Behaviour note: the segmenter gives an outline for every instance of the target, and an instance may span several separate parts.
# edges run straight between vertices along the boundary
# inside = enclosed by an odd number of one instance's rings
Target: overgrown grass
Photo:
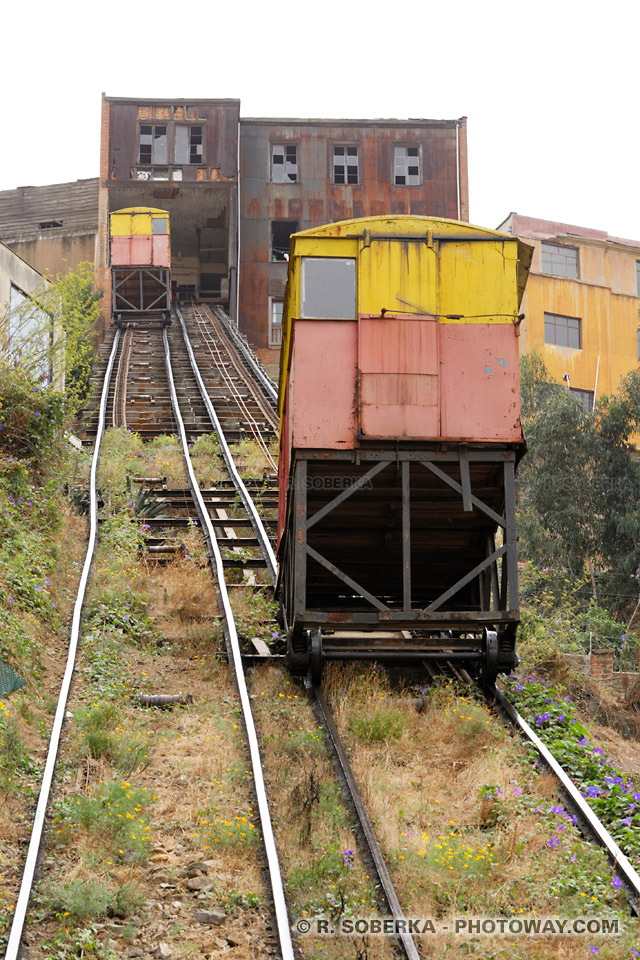
[[[487,916],[525,914],[576,916],[586,913],[623,916],[625,911],[616,880],[603,852],[584,842],[555,792],[555,783],[532,767],[528,753],[466,690],[448,682],[419,691],[427,701],[419,713],[404,688],[395,689],[383,671],[360,665],[329,665],[326,682],[340,729],[352,756],[355,772],[404,907],[410,915],[443,918],[467,914]],[[390,712],[404,717],[401,739],[389,739],[390,721],[378,722]],[[454,957],[467,955],[462,941],[442,946],[443,955]],[[519,958],[537,958],[536,947],[525,941],[518,943]],[[625,957],[622,943],[616,946],[615,957]],[[370,736],[380,728],[380,736]]]
[[[358,853],[349,815],[326,750],[323,733],[318,727],[303,690],[280,671],[263,668],[252,679],[252,692],[259,720],[270,800],[276,827],[278,846],[282,850],[286,884],[293,916],[366,916],[377,912],[375,890]],[[305,956],[315,957],[347,955],[334,952],[338,944],[321,943],[309,938],[304,941]],[[371,948],[370,957],[387,956],[388,945],[381,941]],[[353,948],[343,939],[342,950]]]
[[[130,483],[132,477],[143,476],[166,477],[168,487],[186,487],[186,478],[179,440],[174,436],[160,436],[145,442],[136,434],[124,428],[110,428],[105,433],[102,443],[98,483],[104,500],[107,513],[129,506],[133,506],[134,495]]]
[[[240,473],[243,478],[252,479],[262,478],[264,474],[272,475],[274,471],[272,465],[262,450],[255,441],[244,440],[238,443],[230,445],[231,453]],[[268,447],[271,457],[277,464],[278,448],[278,443],[273,441]]]
[[[74,715],[78,728],[82,755],[87,755],[93,759],[106,759],[126,777],[131,776],[137,769],[148,765],[149,751],[149,741],[145,732],[140,730],[135,734],[137,725],[129,716],[125,719],[113,701],[105,701],[88,708],[77,708]]]
[[[78,923],[107,916],[124,919],[135,914],[144,904],[144,893],[138,885],[128,882],[119,887],[100,880],[87,878],[81,881],[72,881],[65,883],[50,880],[46,880],[39,886],[37,899],[48,915],[58,915],[68,919],[67,923]]]
[[[388,707],[377,706],[373,711],[368,711],[363,708],[356,709],[349,717],[349,727],[354,736],[359,740],[371,743],[386,743],[399,740],[408,729],[408,719],[405,712],[392,706]]]
[[[102,848],[104,856],[116,861],[143,862],[148,855],[151,836],[148,816],[145,812],[155,798],[145,787],[134,787],[127,781],[111,780],[100,784],[88,795],[83,794],[75,795],[58,802],[54,819],[55,833],[61,842],[68,843],[75,837],[76,844],[96,843]]]

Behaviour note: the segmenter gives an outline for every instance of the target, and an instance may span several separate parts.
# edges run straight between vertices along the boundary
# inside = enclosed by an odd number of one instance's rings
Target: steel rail
[[[254,366],[249,364],[247,357],[248,346],[240,339],[240,344],[244,345],[244,352],[241,352],[241,347],[238,342],[239,338],[234,340],[224,322],[217,314],[212,312],[208,304],[202,304],[197,306],[201,313],[209,322],[212,329],[220,340],[225,346],[232,364],[249,388],[255,400],[265,417],[275,428],[278,424],[277,408],[273,401],[272,393],[265,395],[265,387],[261,378],[256,384],[257,372]],[[263,377],[267,376],[258,361],[252,354],[254,361]],[[247,366],[252,377],[252,382],[247,380]]]
[[[399,932],[397,936],[408,960],[421,960],[412,936],[407,932],[408,924],[394,887],[359,790],[347,755],[342,745],[340,735],[321,687],[313,684],[309,677],[304,678],[305,687],[315,711],[319,713],[321,721],[329,737],[340,767],[372,860],[380,881],[385,898]]]
[[[214,307],[212,311],[213,315],[219,320],[230,337],[234,342],[251,368],[273,404],[277,406],[278,394],[277,388],[265,372],[253,352],[239,335],[227,316],[221,308]]]
[[[225,355],[219,343],[207,327],[205,315],[196,305],[194,309],[194,319],[200,326],[200,334],[203,339],[211,357],[218,369],[221,378],[229,391],[230,398],[235,402],[257,444],[259,445],[275,473],[277,470],[277,466],[262,435],[261,426],[249,408],[233,379],[226,370]],[[247,382],[246,375],[239,367],[230,351],[226,348],[226,354],[236,371],[251,391],[251,385]],[[264,403],[257,399],[254,392],[253,398],[260,408],[264,416],[269,420],[271,415],[265,408]],[[205,318],[205,325],[201,322]]]
[[[617,871],[622,874],[635,897],[637,910],[640,903],[640,876],[576,786],[549,749],[502,692],[496,686],[487,691],[489,697],[494,698],[512,722],[536,748],[544,762],[551,770],[560,782],[563,788],[601,845],[604,846]]]
[[[229,653],[235,674],[247,736],[264,845],[268,865],[278,933],[283,960],[293,960],[294,954],[286,902],[267,798],[257,735],[244,673],[239,641],[224,576],[224,568],[212,521],[204,502],[189,454],[186,432],[179,406],[171,365],[171,357],[166,328],[163,328],[163,340],[168,382],[190,487],[206,534],[212,567],[216,580],[222,610]]]
[[[51,732],[46,760],[20,888],[6,950],[5,960],[17,960],[39,853],[54,772],[79,640],[80,620],[97,537],[98,525],[97,471],[101,442],[105,427],[110,382],[120,335],[119,329],[115,336],[104,380],[99,411],[98,426],[90,476],[90,526],[89,539],[73,612],[67,660]]]
[[[543,761],[556,777],[572,803],[584,820],[598,842],[605,848],[614,867],[623,877],[631,893],[636,913],[640,910],[640,876],[570,777],[541,739],[497,686],[489,686],[477,683],[481,693],[490,704],[494,700],[504,712],[509,720],[535,748]],[[457,668],[448,662],[449,668],[460,676],[466,683],[473,684],[473,680],[466,670]]]
[[[253,501],[243,481],[238,472],[215,409],[207,393],[189,338],[184,319],[180,310],[176,307],[176,312],[180,323],[183,338],[195,378],[212,425],[217,435],[220,448],[224,461],[250,520],[265,557],[270,577],[274,586],[277,578],[277,561],[268,535]]]
[[[126,414],[126,402],[129,368],[132,348],[133,330],[131,326],[127,326],[122,337],[122,347],[118,361],[114,390],[112,416],[112,423],[114,427],[127,427]]]

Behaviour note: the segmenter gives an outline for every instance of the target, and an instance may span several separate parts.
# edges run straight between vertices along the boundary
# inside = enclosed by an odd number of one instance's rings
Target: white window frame
[[[270,146],[271,183],[287,184],[299,182],[299,166],[298,143],[284,142],[273,142]],[[295,150],[295,162],[287,158],[287,150]],[[274,159],[277,155],[282,157],[282,162],[275,162]]]
[[[393,149],[393,159],[392,182],[393,186],[421,186],[423,183],[423,166],[422,149],[421,144],[411,143],[405,143],[401,144],[394,144]],[[409,168],[415,166],[414,161],[417,159],[418,174],[409,174]],[[409,157],[408,150],[417,150],[417,158]],[[418,178],[413,182],[408,182],[409,176]],[[398,183],[398,177],[404,177],[404,183]],[[403,155],[400,151],[404,151]]]
[[[269,297],[268,343],[269,347],[280,347],[282,340],[282,323],[284,308],[284,299],[276,297]],[[281,307],[279,323],[275,319],[278,312],[276,309],[277,304]]]
[[[336,185],[341,186],[355,186],[361,184],[360,157],[360,145],[357,143],[337,143],[332,145],[331,150],[331,182]],[[336,166],[341,166],[336,164],[336,151],[343,151],[342,157],[344,161],[342,165],[344,180],[341,182],[336,179]],[[355,167],[356,179],[354,182],[349,182],[349,167]],[[353,162],[349,163],[349,158],[346,151],[355,149],[355,165]]]

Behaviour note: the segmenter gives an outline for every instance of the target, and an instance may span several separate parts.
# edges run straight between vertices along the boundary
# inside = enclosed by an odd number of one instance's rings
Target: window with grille
[[[346,145],[334,145],[333,150],[333,184],[359,184],[359,150],[358,146]]]
[[[422,182],[421,159],[419,146],[394,146],[394,183],[397,185],[420,185]]]
[[[140,128],[139,145],[139,162],[142,164],[167,164],[168,160],[167,147],[167,126],[149,125],[142,125]]]
[[[271,176],[272,182],[283,183],[296,182],[298,178],[297,153],[297,146],[289,144],[272,144],[272,155]]]
[[[544,321],[545,343],[552,344],[559,346],[581,349],[582,345],[581,328],[581,318],[570,317],[544,312]]]
[[[283,310],[284,304],[282,300],[272,299],[270,305],[269,328],[269,334],[268,338],[269,346],[280,346],[282,337],[282,326]]]
[[[573,278],[579,278],[579,273],[578,250],[577,248],[545,242],[541,243],[542,272],[564,277]]]
[[[594,391],[578,389],[579,388],[570,388],[570,391],[581,404],[586,414],[587,413],[592,413],[594,405]]]

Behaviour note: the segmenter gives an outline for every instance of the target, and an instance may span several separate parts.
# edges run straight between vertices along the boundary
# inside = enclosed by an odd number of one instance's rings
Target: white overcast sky
[[[640,240],[639,142],[640,62],[640,5],[637,0],[505,2],[501,0],[397,0],[383,3],[339,0],[269,2],[250,0],[170,0],[26,2],[13,2],[2,13],[3,52],[0,61],[3,119],[0,129],[0,189],[98,176],[100,92],[116,96],[174,98],[240,98],[242,116],[311,117],[468,119],[471,222],[494,228],[510,211],[606,230],[612,235]]]

